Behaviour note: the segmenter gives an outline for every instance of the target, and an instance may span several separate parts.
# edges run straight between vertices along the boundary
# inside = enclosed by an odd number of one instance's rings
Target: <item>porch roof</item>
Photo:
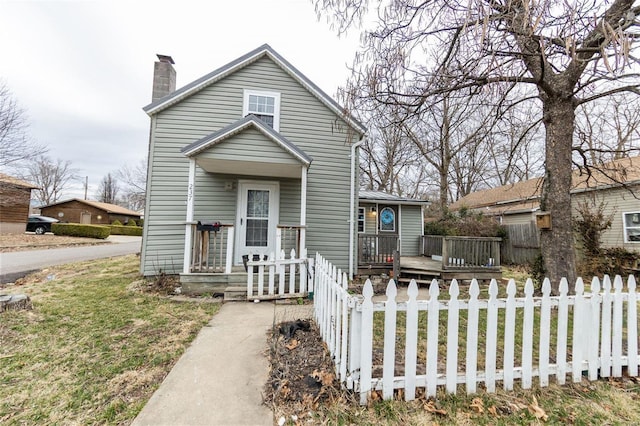
[[[208,172],[289,177],[300,177],[300,167],[309,167],[312,161],[311,157],[290,141],[254,115],[249,115],[185,147],[181,151],[185,156],[196,159],[198,165]],[[203,155],[210,150],[253,128],[265,141],[269,141],[279,148],[286,158],[279,158],[275,159],[265,155],[243,154],[237,151],[232,159],[227,155]]]

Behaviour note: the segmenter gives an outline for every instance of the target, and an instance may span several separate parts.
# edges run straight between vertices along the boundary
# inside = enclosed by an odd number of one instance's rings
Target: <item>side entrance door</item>
[[[238,188],[237,222],[236,227],[237,231],[236,238],[235,263],[242,264],[242,255],[255,254],[268,255],[276,250],[276,230],[279,217],[279,182],[249,181],[239,181]]]

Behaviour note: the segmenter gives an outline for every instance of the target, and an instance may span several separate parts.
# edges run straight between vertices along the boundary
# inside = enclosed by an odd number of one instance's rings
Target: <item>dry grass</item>
[[[27,277],[20,286],[10,286],[0,290],[4,293],[26,293],[32,298],[33,311],[11,311],[0,314],[0,424],[128,424],[138,413],[200,329],[218,309],[217,305],[201,303],[176,303],[165,297],[132,290],[131,283],[137,279],[137,258],[133,255],[114,259],[81,263],[53,268]]]
[[[91,245],[110,244],[107,241],[98,239],[62,236],[51,234],[38,235],[32,234],[11,234],[9,235],[0,235],[0,253],[18,251],[43,249],[67,247],[74,246]]]

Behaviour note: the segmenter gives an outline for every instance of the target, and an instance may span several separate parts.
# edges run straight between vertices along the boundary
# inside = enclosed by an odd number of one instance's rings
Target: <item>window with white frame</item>
[[[628,212],[623,214],[624,240],[628,243],[640,243],[640,212]]]
[[[358,216],[357,220],[358,228],[358,233],[364,233],[365,231],[365,211],[366,211],[364,207],[359,207],[358,210]]]
[[[280,94],[276,92],[261,91],[255,90],[245,90],[244,95],[243,116],[253,114],[259,118],[275,130],[279,131],[280,105]]]

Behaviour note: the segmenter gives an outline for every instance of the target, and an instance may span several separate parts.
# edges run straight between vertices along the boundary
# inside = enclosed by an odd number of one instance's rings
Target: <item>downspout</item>
[[[349,279],[352,280],[354,275],[354,241],[355,219],[354,221],[355,213],[355,188],[356,184],[355,179],[356,149],[362,145],[366,139],[365,135],[361,140],[355,143],[351,147],[351,171],[350,194],[350,208],[349,231]]]

